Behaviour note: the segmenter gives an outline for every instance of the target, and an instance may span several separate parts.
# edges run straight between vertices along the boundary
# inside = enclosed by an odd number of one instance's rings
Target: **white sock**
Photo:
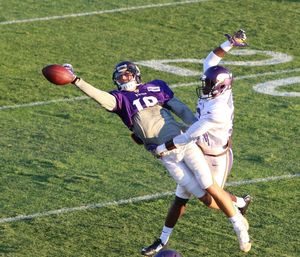
[[[238,208],[243,208],[246,204],[246,203],[242,197],[236,197],[237,200],[235,204]]]
[[[165,226],[164,225],[160,238],[161,240],[164,245],[167,243],[172,232],[173,228],[172,228]]]
[[[239,221],[241,221],[241,219],[242,215],[240,213],[236,213],[235,215],[229,218],[229,219],[231,222],[233,224]]]

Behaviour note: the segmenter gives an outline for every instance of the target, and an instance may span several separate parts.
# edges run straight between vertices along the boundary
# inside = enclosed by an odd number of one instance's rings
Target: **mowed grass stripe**
[[[43,105],[47,105],[60,102],[64,102],[79,101],[88,99],[90,97],[84,96],[80,96],[82,97],[67,98],[61,99],[57,99],[46,101],[33,102],[29,103],[16,105],[6,106],[0,106],[0,111],[3,110],[14,109],[21,108],[38,106]],[[300,71],[300,68],[296,68],[298,69],[281,70],[273,72],[267,72],[263,73],[253,74],[237,77],[235,77],[235,80],[240,80],[244,79],[262,77],[260,76],[275,75],[289,73],[296,72]],[[172,88],[174,88],[188,86],[193,86],[199,83],[199,81],[195,82],[187,83],[180,83],[172,85],[169,86]]]
[[[92,209],[109,207],[110,206],[118,206],[122,205],[150,200],[154,200],[160,198],[173,195],[175,193],[170,191],[169,192],[165,192],[137,197],[115,201],[85,205],[77,207],[68,208],[64,208],[60,209],[37,213],[28,215],[21,215],[13,217],[4,218],[0,219],[0,223],[4,223],[13,222],[32,219],[42,217],[67,213],[76,212]],[[295,174],[291,174],[279,176],[275,176],[271,177],[237,181],[226,183],[226,186],[237,186],[249,184],[253,184],[274,181],[278,180],[291,179],[296,178],[300,176],[300,172]]]
[[[120,12],[124,12],[151,8],[158,8],[163,7],[180,5],[187,4],[203,2],[207,1],[209,0],[190,0],[188,1],[174,2],[158,4],[154,4],[139,6],[130,7],[124,8],[120,8],[108,10],[102,10],[98,11],[88,12],[69,14],[58,16],[53,16],[37,18],[18,20],[0,22],[0,25],[6,25],[20,23],[24,23],[42,21],[56,20],[59,19],[73,18],[85,16],[99,15],[104,14]]]

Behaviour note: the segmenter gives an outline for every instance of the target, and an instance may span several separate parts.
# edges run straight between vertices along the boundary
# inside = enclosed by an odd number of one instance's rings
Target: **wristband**
[[[74,80],[70,83],[75,84],[80,80],[80,78],[76,76]]]
[[[228,39],[227,41],[226,41],[219,46],[226,52],[230,51],[232,49],[232,45]]]

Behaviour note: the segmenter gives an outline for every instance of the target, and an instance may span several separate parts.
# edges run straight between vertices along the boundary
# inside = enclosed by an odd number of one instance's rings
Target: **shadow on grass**
[[[262,156],[258,155],[248,155],[244,157],[241,159],[245,160],[258,163],[264,163],[265,161],[265,160]]]
[[[16,252],[17,250],[17,248],[1,244],[0,245],[0,254],[2,257],[2,254],[6,254]]]

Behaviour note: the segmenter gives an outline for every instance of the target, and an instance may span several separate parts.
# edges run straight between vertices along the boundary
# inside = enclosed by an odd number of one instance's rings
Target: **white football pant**
[[[218,185],[223,188],[232,167],[233,159],[232,149],[230,149],[224,154],[217,157],[205,155],[203,153],[195,143],[191,143],[183,147],[171,151],[165,156],[161,158],[163,164],[177,183],[176,196],[185,199],[189,199],[193,195],[200,199],[206,193],[205,189],[212,185],[214,179]]]

